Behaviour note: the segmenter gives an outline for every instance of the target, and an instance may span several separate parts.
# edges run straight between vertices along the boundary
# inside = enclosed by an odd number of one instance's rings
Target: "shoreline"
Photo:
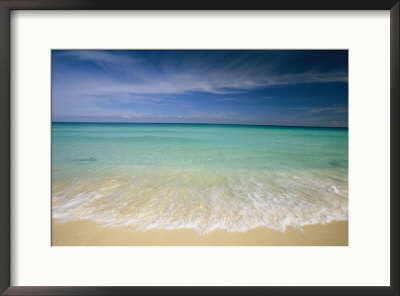
[[[52,218],[52,246],[348,246],[348,221],[336,221],[325,224],[308,225],[303,227],[303,232],[287,227],[285,232],[280,232],[261,226],[249,230],[244,232],[229,232],[225,230],[216,229],[207,234],[198,234],[191,229],[186,228],[170,230],[158,229],[153,229],[142,231],[133,230],[127,227],[121,226],[116,227],[103,225],[99,222],[95,222],[85,219],[71,222],[61,223]]]

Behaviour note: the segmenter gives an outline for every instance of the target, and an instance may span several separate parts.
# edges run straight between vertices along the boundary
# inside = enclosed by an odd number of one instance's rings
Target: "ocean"
[[[301,231],[303,225],[322,224],[333,221],[348,220],[348,129],[337,128],[285,127],[240,125],[118,123],[52,123],[52,217],[61,223],[83,219],[87,219],[112,226],[126,226],[136,230],[190,228],[200,234],[207,233],[217,228],[229,231],[245,231],[260,226],[282,231],[289,226]]]

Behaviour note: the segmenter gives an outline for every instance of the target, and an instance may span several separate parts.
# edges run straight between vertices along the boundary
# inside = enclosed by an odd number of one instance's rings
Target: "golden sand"
[[[288,227],[285,232],[276,231],[263,227],[259,227],[243,232],[230,232],[223,230],[217,229],[207,234],[198,234],[190,229],[163,230],[157,229],[138,231],[132,230],[126,227],[117,227],[105,226],[101,224],[87,220],[83,220],[65,223],[60,223],[53,219],[52,224],[52,245],[55,246],[348,246],[348,222],[344,221],[334,222],[322,225],[311,225],[303,227],[303,232],[298,231]]]

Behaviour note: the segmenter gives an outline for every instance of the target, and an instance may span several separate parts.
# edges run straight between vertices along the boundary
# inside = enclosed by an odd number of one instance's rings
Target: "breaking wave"
[[[61,223],[81,219],[88,219],[112,226],[126,226],[136,230],[190,228],[202,235],[218,228],[229,231],[245,231],[260,226],[282,231],[288,226],[301,231],[302,226],[310,224],[322,224],[337,220],[348,220],[348,189],[347,174],[339,175],[328,169],[309,170],[305,171],[297,170],[278,171],[258,170],[235,170],[196,168],[180,168],[128,167],[118,171],[102,168],[92,172],[84,172],[79,176],[75,174],[70,175],[54,176],[53,180],[52,197],[53,217]]]

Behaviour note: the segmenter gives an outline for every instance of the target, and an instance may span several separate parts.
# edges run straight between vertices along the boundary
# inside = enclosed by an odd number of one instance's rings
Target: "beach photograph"
[[[348,50],[197,50],[51,50],[51,218],[51,246],[348,246],[349,195],[348,164]]]

